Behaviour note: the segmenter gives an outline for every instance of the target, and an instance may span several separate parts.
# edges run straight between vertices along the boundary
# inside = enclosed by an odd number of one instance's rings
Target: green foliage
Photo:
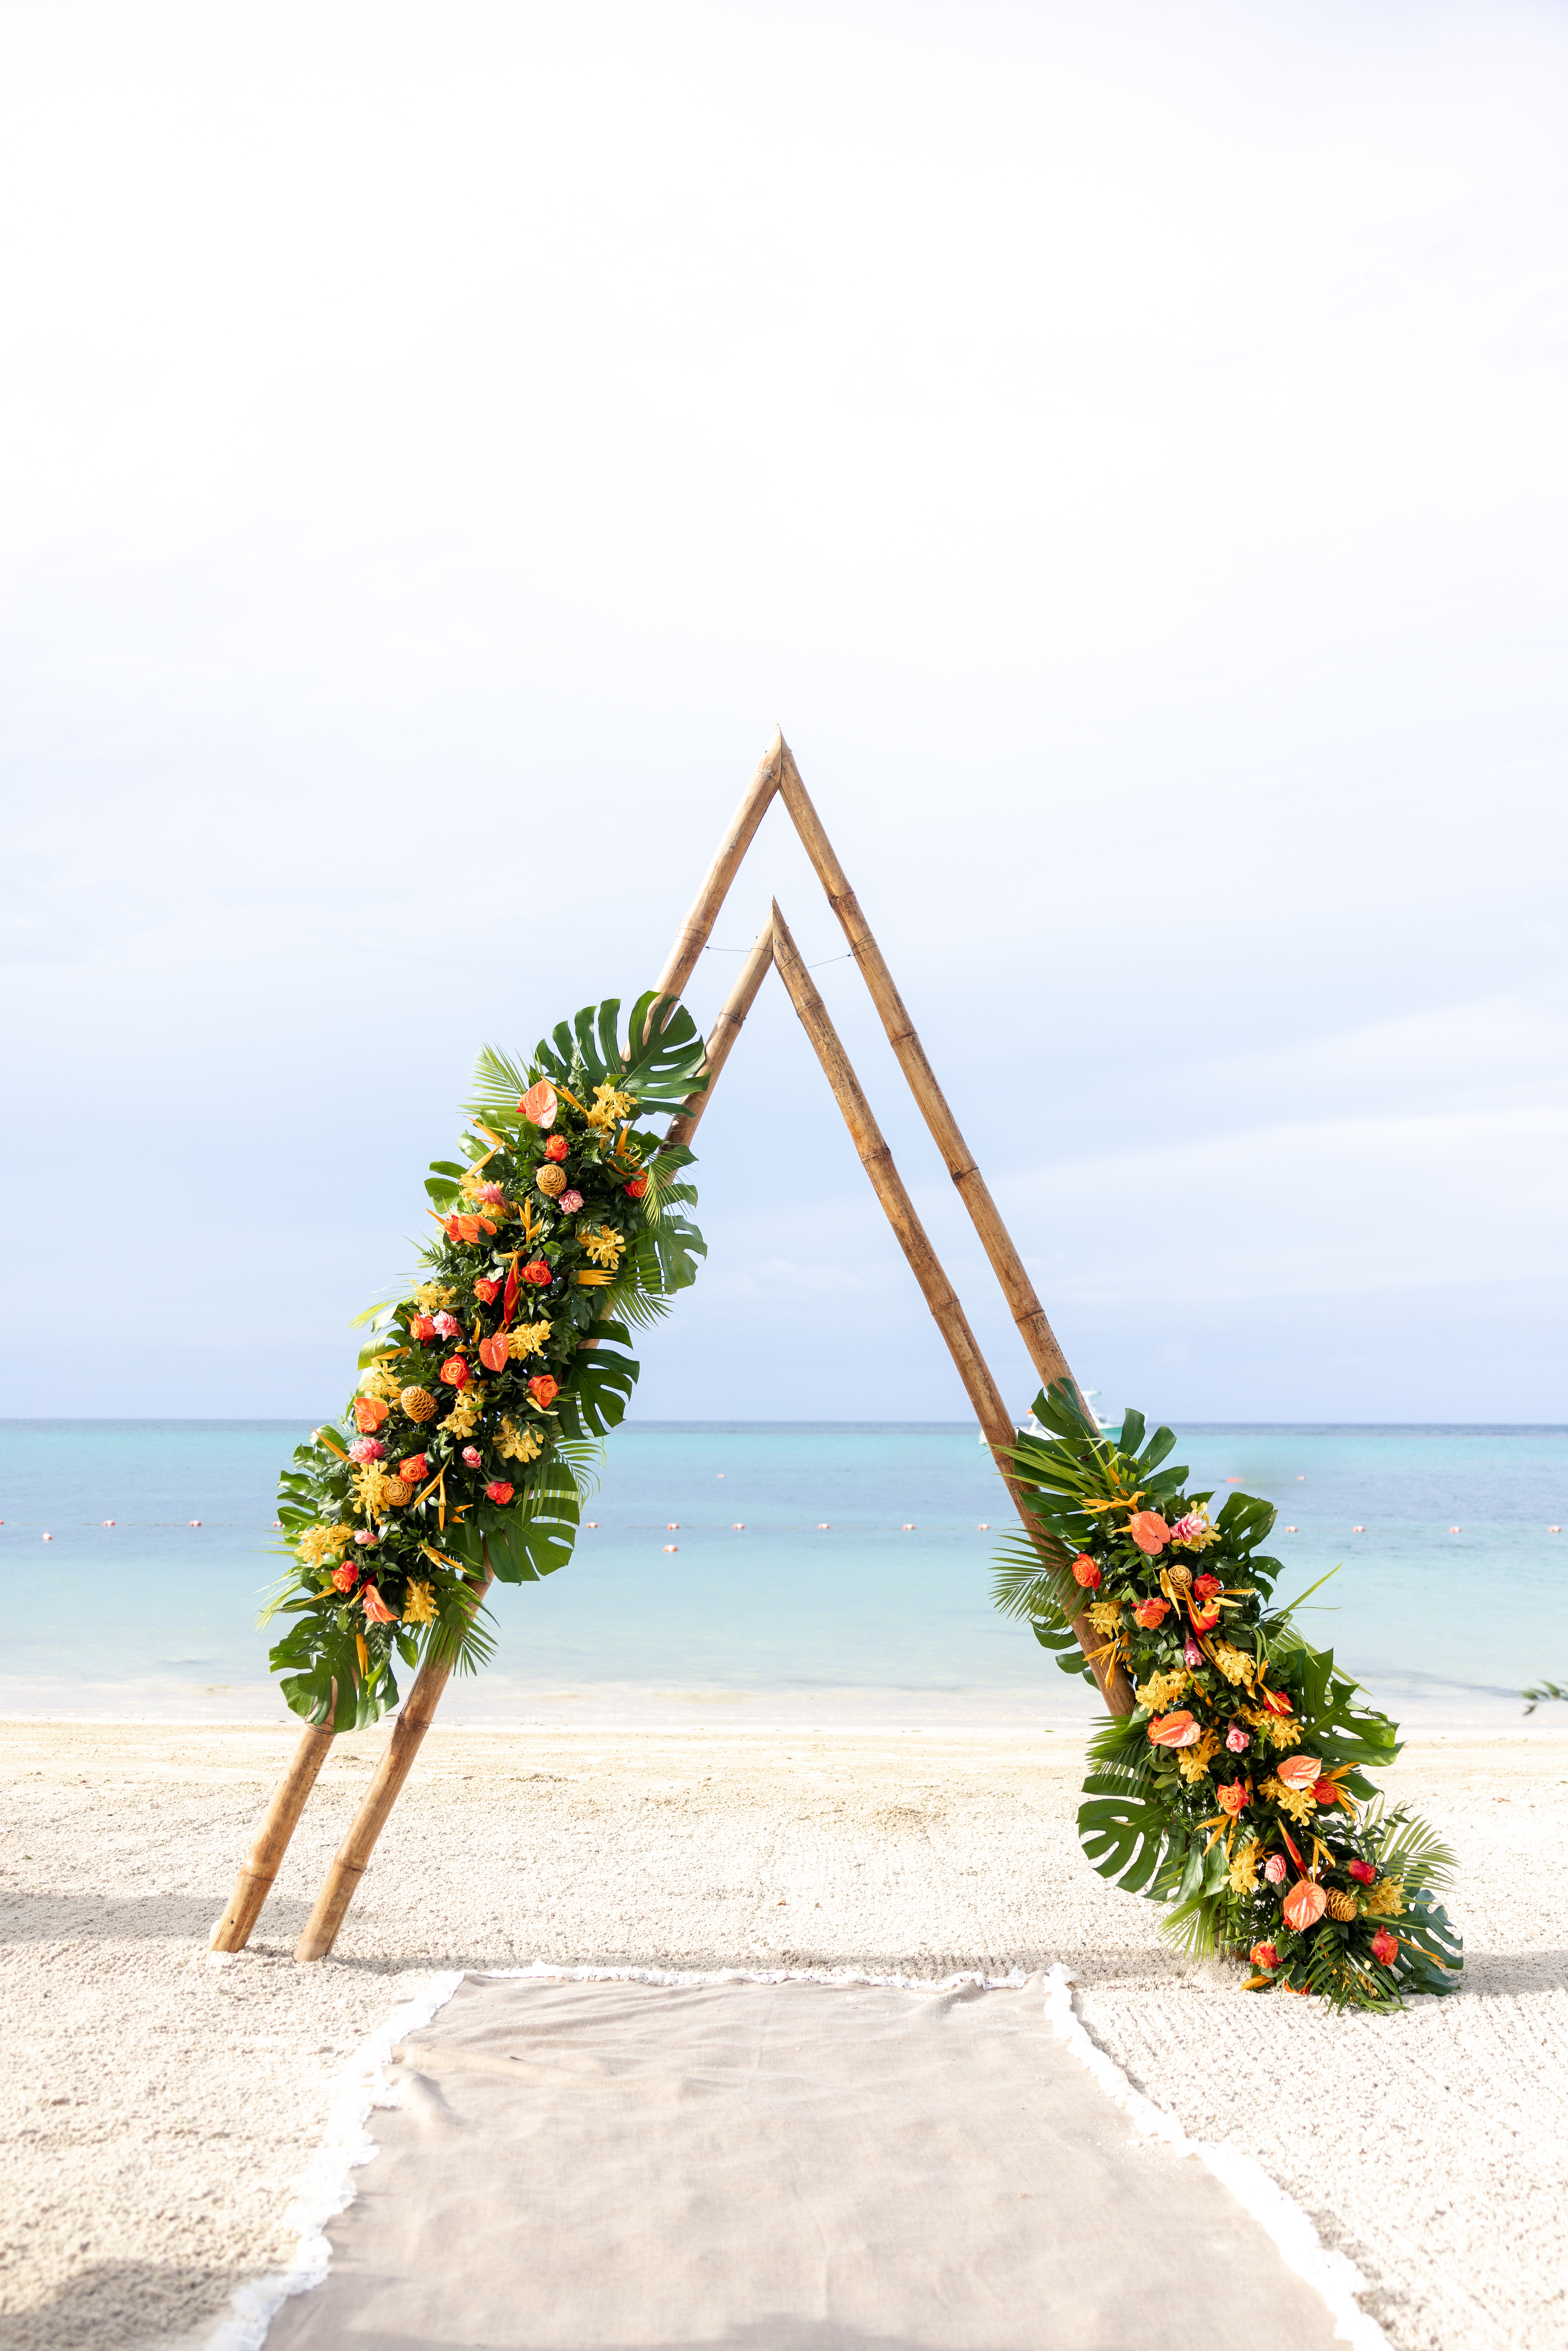
[[[1033,1406],[1044,1436],[1021,1436],[1012,1456],[1031,1524],[999,1546],[994,1576],[998,1609],[1025,1622],[1063,1670],[1093,1678],[1073,1628],[1088,1614],[1084,1640],[1109,1652],[1142,1694],[1132,1715],[1102,1719],[1092,1740],[1077,1823],[1087,1858],[1110,1883],[1170,1907],[1162,1931],[1187,1957],[1246,1949],[1263,1955],[1255,1981],[1311,1991],[1340,2006],[1396,2007],[1407,1992],[1451,1991],[1462,1946],[1434,1896],[1455,1866],[1447,1845],[1402,1808],[1388,1813],[1367,1773],[1396,1760],[1398,1733],[1333,1657],[1303,1640],[1292,1619],[1301,1604],[1270,1604],[1281,1563],[1262,1551],[1277,1513],[1265,1499],[1233,1492],[1211,1517],[1208,1494],[1186,1491],[1186,1470],[1165,1466],[1176,1440],[1129,1409],[1114,1441],[1090,1421],[1071,1388],[1059,1383]],[[1298,1931],[1285,1926],[1286,1896],[1315,1883],[1336,1906]],[[1308,1779],[1279,1780],[1292,1758],[1308,1762]]]
[[[425,1186],[437,1232],[423,1250],[420,1280],[364,1311],[358,1389],[337,1428],[317,1430],[282,1475],[277,1509],[288,1570],[269,1597],[264,1617],[290,1620],[271,1656],[288,1705],[312,1721],[345,1729],[373,1719],[399,1697],[393,1660],[411,1667],[428,1656],[453,1671],[476,1672],[494,1656],[495,1634],[480,1596],[486,1582],[538,1583],[570,1559],[605,1436],[622,1420],[639,1373],[629,1332],[655,1319],[695,1278],[706,1245],[692,1218],[691,1153],[640,1125],[646,1114],[676,1107],[704,1085],[702,1040],[683,1008],[645,995],[633,1008],[628,1044],[620,1043],[618,998],[583,1009],[525,1070],[486,1046],[475,1074],[474,1127],[453,1157],[434,1162]],[[556,1090],[554,1112],[542,1093],[524,1114],[523,1099],[542,1077]]]

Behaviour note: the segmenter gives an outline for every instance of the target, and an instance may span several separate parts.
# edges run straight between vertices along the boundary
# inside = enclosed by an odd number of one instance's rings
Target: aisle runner
[[[1052,2034],[1040,1988],[915,1991],[852,1983],[737,1981],[685,1985],[467,1977],[434,2022],[403,2043],[402,2103],[371,2123],[381,2154],[356,2175],[357,2199],[329,2228],[333,2264],[325,2283],[284,2304],[267,2336],[268,2351],[674,2351],[674,2346],[736,2346],[753,2351],[1122,2351],[1141,2341],[1180,2351],[1324,2351],[1334,2335],[1327,2308],[1209,2171],[1144,2138]]]

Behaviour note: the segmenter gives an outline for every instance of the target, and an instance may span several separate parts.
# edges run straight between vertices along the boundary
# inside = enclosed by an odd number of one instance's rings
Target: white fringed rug
[[[1052,2032],[1040,1986],[933,1990],[813,1980],[677,1982],[471,1978],[402,2049],[400,2104],[371,2123],[380,2154],[355,2175],[356,2200],[330,2225],[331,2269],[324,2283],[287,2301],[272,2322],[267,2351],[1328,2351],[1335,2330],[1326,2305],[1209,2169],[1129,2130],[1128,2120]]]

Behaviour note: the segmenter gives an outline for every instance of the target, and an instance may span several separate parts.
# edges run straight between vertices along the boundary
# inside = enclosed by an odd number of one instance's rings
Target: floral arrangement
[[[1106,1718],[1092,1741],[1078,1832],[1093,1866],[1126,1889],[1174,1906],[1164,1929],[1193,1957],[1219,1950],[1250,1959],[1247,1990],[1320,1994],[1338,2006],[1395,2009],[1407,1993],[1447,1993],[1462,1961],[1460,1940],[1435,1897],[1453,1870],[1453,1856],[1417,1819],[1384,1803],[1365,1773],[1396,1760],[1397,1731],[1387,1717],[1357,1705],[1359,1687],[1296,1633],[1290,1610],[1270,1605],[1281,1563],[1260,1552],[1277,1515],[1270,1503],[1236,1491],[1210,1516],[1211,1494],[1187,1492],[1186,1468],[1162,1468],[1176,1438],[1129,1410],[1114,1444],[1087,1418],[1072,1388],[1058,1382],[1033,1406],[1044,1436],[1021,1437],[1012,1458],[1036,1531],[1008,1545],[998,1566],[997,1604],[1027,1620],[1063,1669],[1094,1678],[1073,1625],[1088,1631],[1095,1661],[1128,1675],[1138,1703],[1131,1716]]]
[[[264,1616],[295,1620],[270,1656],[291,1709],[338,1731],[364,1725],[398,1701],[393,1659],[474,1670],[494,1653],[479,1597],[490,1581],[538,1581],[570,1559],[601,1439],[622,1419],[639,1372],[627,1326],[653,1321],[694,1278],[706,1245],[685,1212],[696,1196],[679,1173],[694,1157],[641,1125],[650,1113],[677,1109],[702,1086],[703,1042],[687,1013],[650,994],[632,1008],[629,1046],[619,1043],[619,998],[585,1009],[539,1044],[526,1071],[488,1048],[480,1058],[462,1161],[435,1162],[426,1185],[436,1226],[407,1295],[368,1310],[358,1386],[338,1426],[318,1428],[281,1477],[277,1509],[289,1565]]]

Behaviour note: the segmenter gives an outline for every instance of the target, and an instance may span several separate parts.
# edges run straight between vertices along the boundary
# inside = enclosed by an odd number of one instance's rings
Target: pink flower
[[[469,1445],[464,1448],[461,1457],[465,1464],[471,1468],[476,1468],[481,1466],[482,1456],[478,1448]]]
[[[569,1215],[577,1213],[583,1207],[583,1196],[574,1188],[570,1188],[560,1196],[558,1205],[562,1212]]]
[[[1188,1638],[1184,1645],[1183,1654],[1185,1662],[1189,1668],[1197,1668],[1205,1662],[1202,1650],[1195,1640]]]
[[[355,1530],[354,1541],[361,1546],[368,1546],[373,1544],[376,1540],[374,1533],[367,1529]]]
[[[1203,1517],[1197,1512],[1189,1512],[1177,1520],[1171,1531],[1172,1540],[1179,1543],[1186,1544],[1203,1539],[1207,1531]]]
[[[1376,1871],[1374,1865],[1363,1860],[1354,1860],[1348,1865],[1348,1874],[1360,1884],[1370,1886],[1375,1882]]]
[[[1226,1737],[1226,1745],[1228,1750],[1239,1755],[1245,1752],[1250,1745],[1250,1736],[1238,1725],[1232,1724]]]
[[[350,1458],[358,1463],[367,1463],[381,1460],[386,1457],[387,1447],[380,1439],[364,1435],[352,1440],[348,1449]]]
[[[1155,1556],[1171,1540],[1171,1530],[1162,1517],[1155,1511],[1144,1510],[1131,1513],[1125,1531],[1136,1546],[1148,1556]]]
[[[1282,1883],[1287,1874],[1288,1865],[1283,1855],[1276,1854],[1270,1856],[1264,1866],[1264,1876],[1268,1882],[1274,1885]]]
[[[490,1205],[505,1206],[506,1196],[503,1187],[497,1183],[488,1182],[477,1187],[476,1198]]]
[[[457,1319],[449,1312],[444,1311],[436,1314],[432,1320],[434,1332],[450,1340],[461,1336],[462,1327]]]

